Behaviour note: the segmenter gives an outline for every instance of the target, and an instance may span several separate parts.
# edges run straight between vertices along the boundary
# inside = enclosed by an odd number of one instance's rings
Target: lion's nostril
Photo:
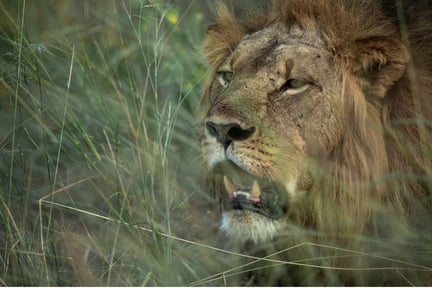
[[[255,127],[251,127],[247,129],[243,129],[240,125],[235,123],[221,124],[215,123],[211,121],[206,121],[206,128],[209,134],[217,139],[226,148],[234,141],[240,141],[245,140],[252,136],[256,129]]]
[[[252,127],[248,129],[243,129],[238,125],[237,125],[230,128],[227,133],[229,137],[233,140],[245,140],[249,138],[255,131],[255,127]]]

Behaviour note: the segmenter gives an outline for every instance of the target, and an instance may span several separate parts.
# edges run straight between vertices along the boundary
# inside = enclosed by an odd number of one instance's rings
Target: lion
[[[221,230],[240,251],[255,258],[242,266],[245,272],[235,285],[432,285],[432,178],[431,174],[432,146],[431,132],[432,108],[432,12],[427,1],[406,2],[350,0],[278,0],[252,14],[253,8],[239,17],[221,2],[216,7],[215,23],[209,27],[203,46],[210,68],[210,79],[205,87],[200,106],[202,117],[202,155],[208,171],[206,189],[218,199],[221,207]]]

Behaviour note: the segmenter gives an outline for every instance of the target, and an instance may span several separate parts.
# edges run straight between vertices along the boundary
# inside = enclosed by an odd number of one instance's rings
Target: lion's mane
[[[217,5],[216,24],[210,27],[204,46],[205,51],[214,75],[216,69],[237,45],[244,35],[255,32],[274,22],[297,23],[306,30],[313,29],[321,32],[328,48],[333,54],[348,101],[353,101],[350,123],[347,123],[346,135],[331,152],[331,160],[323,164],[318,162],[313,172],[314,185],[305,200],[304,207],[295,223],[308,229],[316,229],[319,235],[332,238],[327,244],[332,243],[341,250],[332,250],[335,255],[343,252],[362,251],[358,254],[369,253],[378,247],[389,245],[389,250],[402,252],[397,261],[392,263],[431,274],[431,270],[425,266],[415,266],[430,264],[431,250],[417,254],[404,245],[417,240],[431,241],[432,221],[431,215],[432,181],[431,173],[432,154],[431,123],[432,117],[432,10],[427,1],[407,1],[397,7],[396,1],[375,1],[353,0],[349,1],[307,0],[274,0],[267,11],[251,17],[251,11],[243,11],[244,19],[239,19],[224,5]],[[359,75],[359,71],[372,83],[376,81],[389,88],[380,99],[368,96],[379,94],[374,86],[362,86],[353,75]],[[347,284],[371,284],[368,280],[347,276]],[[403,73],[399,80],[393,83],[386,77],[395,73]],[[361,266],[360,262],[340,260],[346,267]],[[287,240],[275,240],[279,245],[273,252],[286,248]],[[210,91],[208,86],[203,95],[203,106]],[[314,241],[309,238],[299,237],[300,241]],[[373,39],[374,47],[369,47],[368,39]],[[405,49],[392,49],[401,44]],[[311,246],[318,247],[322,242],[317,242]],[[383,76],[377,77],[378,68]],[[375,245],[366,239],[374,239]],[[335,238],[344,240],[332,242]]]

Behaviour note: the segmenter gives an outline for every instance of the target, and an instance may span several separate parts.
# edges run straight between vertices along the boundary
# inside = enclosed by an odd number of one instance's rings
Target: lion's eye
[[[219,71],[217,76],[218,80],[221,84],[223,87],[227,87],[228,85],[232,80],[233,76],[233,72],[229,71]]]
[[[302,92],[306,90],[307,89],[309,84],[307,81],[296,79],[288,79],[280,88],[280,92],[284,93],[285,92],[291,95],[297,94]]]

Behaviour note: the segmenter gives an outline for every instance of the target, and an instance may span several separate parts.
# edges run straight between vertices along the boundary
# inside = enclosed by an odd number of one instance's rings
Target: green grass
[[[0,285],[188,285],[220,272],[232,260],[224,253],[206,245],[221,246],[213,235],[217,224],[212,203],[202,189],[195,111],[207,69],[199,46],[206,29],[204,12],[205,4],[200,1],[68,1],[48,0],[44,2],[19,0],[0,2],[0,262]],[[222,279],[203,283],[211,285],[223,284]]]

